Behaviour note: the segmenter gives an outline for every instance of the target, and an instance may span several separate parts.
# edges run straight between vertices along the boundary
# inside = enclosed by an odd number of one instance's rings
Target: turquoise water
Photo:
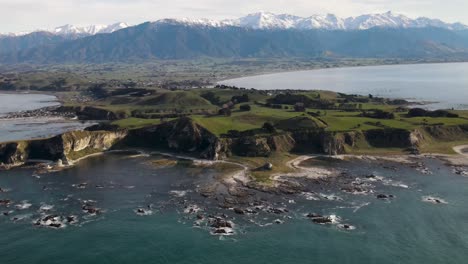
[[[465,263],[468,256],[468,178],[453,174],[452,169],[435,160],[423,160],[434,174],[425,175],[406,165],[390,164],[397,169],[385,169],[382,163],[362,161],[348,162],[332,162],[328,165],[347,171],[348,175],[338,181],[344,183],[371,173],[382,176],[386,183],[375,182],[372,195],[354,195],[340,191],[340,184],[326,183],[319,185],[312,181],[303,181],[310,192],[339,196],[344,200],[334,201],[325,199],[307,200],[305,195],[278,195],[257,193],[270,203],[287,207],[290,211],[283,215],[264,213],[257,215],[236,215],[230,210],[220,208],[216,199],[202,197],[194,191],[179,199],[168,193],[172,190],[193,190],[213,181],[221,172],[208,168],[199,168],[184,164],[171,168],[159,169],[148,165],[147,161],[158,157],[132,157],[112,154],[92,158],[69,170],[41,175],[38,179],[31,168],[0,172],[0,187],[11,190],[0,194],[1,199],[11,199],[15,201],[9,208],[0,207],[0,211],[15,210],[10,216],[0,216],[0,263],[390,263]],[[211,235],[209,227],[194,227],[195,216],[183,212],[185,204],[198,204],[203,208],[201,215],[226,213],[235,224],[235,235],[223,237]],[[78,215],[79,224],[60,229],[37,227],[32,224],[37,217],[42,202],[54,206],[51,213]],[[342,218],[341,222],[356,226],[356,230],[345,231],[334,225],[325,226],[314,224],[303,215],[311,212],[337,215]],[[80,200],[95,200],[98,207],[105,211],[100,215],[89,218],[81,211]],[[153,204],[153,216],[137,216],[134,209]],[[448,204],[434,204],[423,202],[421,198],[428,195],[442,198]],[[32,208],[20,211],[14,209],[14,204],[28,199]],[[381,193],[395,195],[390,201],[378,200],[374,196]],[[20,214],[31,214],[27,219],[15,222],[10,219]],[[78,183],[88,183],[85,189],[75,188]],[[276,218],[282,219],[285,224],[272,224]]]
[[[468,63],[446,63],[442,64],[428,64],[381,66],[326,69],[307,71],[290,72],[255,76],[223,81],[222,84],[266,90],[273,89],[289,89],[308,90],[312,89],[327,90],[352,94],[373,95],[389,98],[401,98],[420,101],[439,102],[428,106],[428,108],[447,108],[468,109]]]

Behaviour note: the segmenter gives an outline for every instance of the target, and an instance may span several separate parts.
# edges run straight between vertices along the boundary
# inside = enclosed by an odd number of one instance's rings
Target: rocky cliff
[[[194,122],[189,118],[184,118],[149,127],[131,131],[124,143],[126,147],[133,147],[152,148],[196,155],[201,158],[214,159],[220,159],[228,151],[217,136],[210,132],[206,129]]]
[[[46,139],[15,142],[0,144],[0,167],[8,168],[22,165],[31,159],[58,161],[66,165],[88,155],[108,150],[121,140],[126,137],[127,131],[122,130],[118,131],[78,131],[70,132],[51,138]]]
[[[4,143],[0,144],[0,168],[8,168],[22,165],[25,161],[27,158],[27,154],[26,150],[27,146],[27,142],[13,142],[9,143]]]
[[[0,165],[7,168],[24,164],[29,159],[60,161],[67,164],[88,155],[104,151],[114,147],[123,148],[129,147],[148,148],[181,153],[207,159],[223,159],[232,155],[251,157],[267,157],[276,152],[290,152],[331,154],[333,155],[351,153],[362,148],[397,148],[417,153],[421,146],[429,144],[434,141],[468,140],[468,126],[436,126],[424,127],[411,131],[400,129],[378,129],[365,131],[345,132],[330,132],[319,129],[310,129],[252,136],[244,136],[221,138],[215,135],[189,118],[179,118],[179,119],[150,127],[129,131],[114,129],[103,131],[101,126],[97,126],[89,131],[78,131],[66,133],[49,139],[14,142],[0,144]]]

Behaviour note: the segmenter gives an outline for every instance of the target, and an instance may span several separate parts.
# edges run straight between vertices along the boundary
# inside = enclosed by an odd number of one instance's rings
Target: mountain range
[[[130,26],[129,24],[121,22],[109,25],[100,25],[78,26],[69,24],[54,28],[50,30],[46,29],[40,29],[29,32],[28,31],[24,32],[8,33],[4,34],[0,34],[0,37],[19,37],[31,34],[38,33],[49,33],[53,35],[70,37],[72,38],[89,36],[99,34],[112,33],[118,30],[126,28]]]
[[[199,57],[314,57],[322,56],[416,58],[464,56],[468,54],[468,26],[458,23],[446,23],[438,19],[420,18],[412,19],[403,15],[388,12],[381,14],[372,14],[346,18],[340,18],[332,14],[303,17],[285,14],[257,13],[236,19],[219,20],[197,19],[164,19],[132,26],[126,23],[117,23],[109,26],[99,25],[83,27],[68,25],[49,30],[40,30],[29,33],[0,35],[0,63],[67,63],[84,62],[99,63],[113,61],[126,61],[156,59],[187,59]]]

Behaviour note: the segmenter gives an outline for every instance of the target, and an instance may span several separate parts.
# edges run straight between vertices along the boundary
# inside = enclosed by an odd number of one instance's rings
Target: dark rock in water
[[[88,204],[82,207],[82,210],[86,213],[92,215],[100,214],[101,212],[102,211],[98,208],[96,208]]]
[[[315,213],[310,213],[305,217],[312,218],[322,218],[323,216],[319,214]]]
[[[224,235],[230,235],[234,233],[232,229],[233,229],[234,224],[230,221],[226,220],[224,216],[220,216],[222,217],[218,217],[210,218],[209,222],[211,227],[213,228],[213,234]]]
[[[204,218],[204,216],[199,214],[197,216],[198,221],[199,220],[203,220]]]
[[[210,221],[211,225],[211,227],[219,229],[220,228],[231,228],[233,227],[233,223],[229,221],[219,217],[216,217]]]
[[[47,216],[41,220],[46,221],[53,220],[59,217],[58,215],[51,215]]]
[[[37,220],[34,224],[37,226],[49,227],[56,228],[61,228],[65,226],[63,222],[63,217],[62,217],[58,215],[49,215]]]
[[[15,211],[5,211],[1,214],[4,216],[8,216],[14,212]]]
[[[381,194],[377,195],[377,198],[380,199],[389,199],[394,198],[394,195],[390,195]]]
[[[247,209],[246,208],[245,213],[250,214],[258,214],[258,212],[253,209]]]
[[[279,219],[276,219],[274,222],[277,224],[282,224],[285,222]]]
[[[267,209],[268,214],[269,213],[280,214],[287,213],[288,211],[287,209],[281,208],[271,208],[271,207]]]
[[[376,175],[372,174],[368,175],[367,174],[366,178],[376,178]]]
[[[78,189],[85,189],[86,188],[88,184],[86,183],[82,183],[78,184],[75,184],[72,186]]]
[[[333,221],[331,217],[317,217],[312,219],[313,222],[319,224],[329,224],[333,223]]]
[[[10,205],[12,201],[8,199],[3,199],[5,200],[0,200],[0,206],[6,206]]]
[[[340,189],[342,190],[342,191],[347,193],[356,194],[365,194],[373,191],[357,186],[347,186]]]
[[[149,209],[139,208],[134,211],[137,215],[142,216],[147,216],[152,215],[153,211],[151,210],[151,206],[146,207]]]
[[[72,215],[71,216],[67,216],[66,218],[67,222],[72,224],[73,223],[74,223],[78,222],[77,217]]]
[[[242,215],[246,213],[245,212],[243,209],[239,208],[234,208],[234,212],[237,214],[238,214]]]
[[[346,230],[355,230],[356,228],[356,227],[349,224],[342,224],[338,225],[338,228]]]
[[[223,229],[217,229],[213,232],[216,234],[227,234],[227,230]]]

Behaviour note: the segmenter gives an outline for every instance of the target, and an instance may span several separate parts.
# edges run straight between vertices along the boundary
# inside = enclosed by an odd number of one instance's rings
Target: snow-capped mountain
[[[6,36],[15,37],[27,35],[36,32],[47,32],[55,35],[64,36],[89,36],[99,34],[110,33],[129,27],[130,25],[126,23],[121,22],[109,25],[95,25],[83,26],[69,25],[69,24],[51,29],[39,29],[34,31],[0,34],[0,36]]]
[[[284,29],[307,30],[312,29],[335,30],[364,30],[376,27],[389,28],[413,28],[436,27],[451,30],[461,30],[468,29],[468,26],[460,23],[446,23],[438,19],[433,19],[422,17],[413,19],[401,14],[396,14],[389,12],[378,14],[368,14],[355,17],[341,18],[333,14],[319,15],[313,15],[309,17],[302,17],[285,14],[276,14],[265,12],[259,12],[235,19],[218,20],[204,19],[163,19],[153,22],[154,25],[169,24],[209,27],[226,27],[230,26],[254,29]],[[117,23],[110,25],[100,25],[82,26],[66,25],[49,30],[38,30],[30,32],[25,32],[4,34],[0,36],[22,36],[34,32],[48,32],[56,35],[68,37],[80,37],[106,33],[111,33],[131,26],[126,23]]]
[[[111,33],[116,31],[122,29],[129,27],[130,26],[126,23],[115,23],[117,24],[107,25],[98,25],[82,26],[66,25],[59,27],[56,28],[52,30],[46,30],[49,32],[59,35],[94,35],[98,34]]]
[[[191,20],[193,19],[166,19],[157,21],[154,23],[175,23],[192,25],[218,27],[233,26],[256,29],[293,29],[302,30],[313,29],[336,30],[366,30],[374,27],[391,28],[413,28],[436,27],[452,30],[457,30],[468,29],[468,26],[458,23],[446,23],[440,20],[427,18],[423,17],[415,19],[410,18],[404,15],[396,14],[390,12],[379,14],[368,14],[355,17],[341,18],[332,14],[322,15],[315,15],[308,17],[302,17],[285,14],[276,14],[265,12],[261,12],[248,15],[237,19],[223,20],[219,21],[215,20],[203,19]]]

